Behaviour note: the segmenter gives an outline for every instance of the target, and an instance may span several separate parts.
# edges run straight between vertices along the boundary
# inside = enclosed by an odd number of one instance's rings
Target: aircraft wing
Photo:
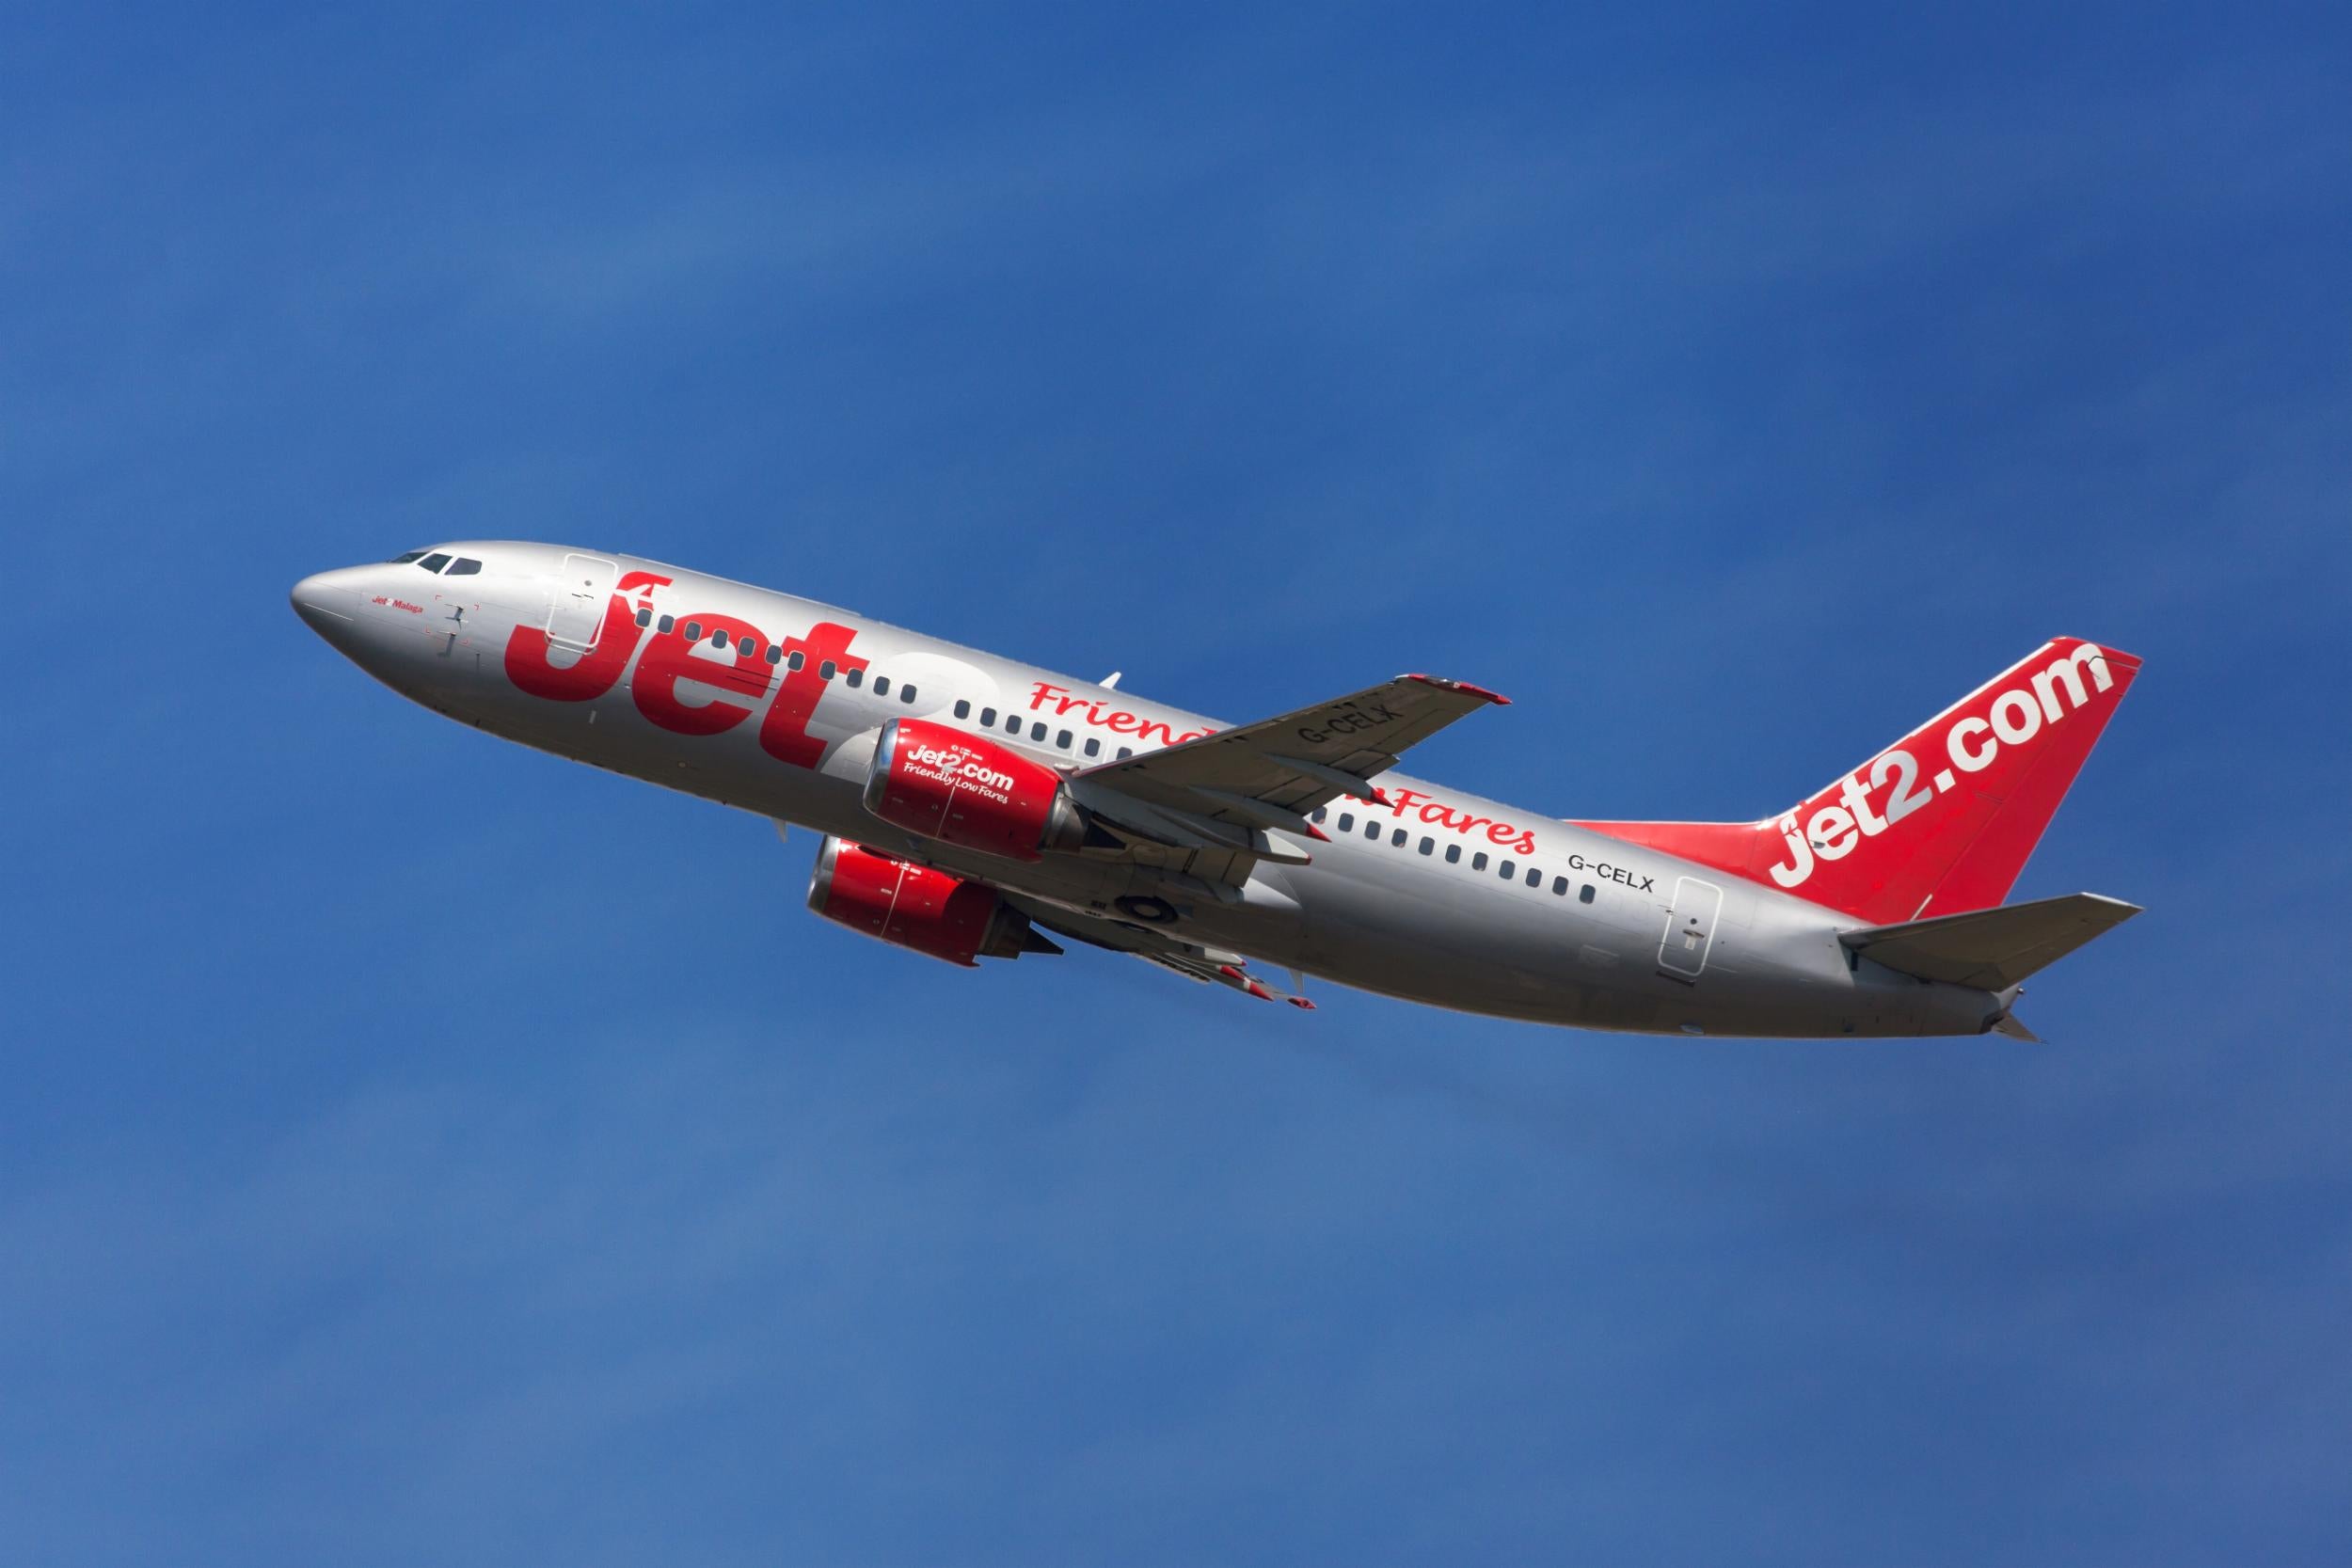
[[[1143,840],[1191,850],[1223,849],[1295,864],[1305,858],[1266,843],[1265,829],[1321,839],[1306,814],[1341,795],[1379,801],[1369,779],[1394,767],[1406,750],[1470,712],[1509,700],[1472,684],[1406,673],[1375,687],[1280,716],[1081,770],[1072,780],[1079,801]]]
[[[1221,985],[1263,1000],[1282,1001],[1311,1011],[1316,1004],[1306,997],[1273,986],[1248,972],[1249,959],[1239,954],[1187,942],[1160,929],[1073,910],[1067,906],[999,889],[1000,895],[1033,924],[1081,942],[1133,956],[1198,982]]]

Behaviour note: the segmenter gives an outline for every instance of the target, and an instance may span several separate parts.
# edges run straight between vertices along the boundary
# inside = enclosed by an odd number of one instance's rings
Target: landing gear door
[[[1711,945],[1723,900],[1721,887],[1687,876],[1678,879],[1657,961],[1661,971],[1675,978],[1694,982],[1703,971]]]
[[[584,652],[594,649],[611,594],[618,578],[615,562],[587,555],[566,554],[552,587],[548,610],[548,632],[550,642]]]

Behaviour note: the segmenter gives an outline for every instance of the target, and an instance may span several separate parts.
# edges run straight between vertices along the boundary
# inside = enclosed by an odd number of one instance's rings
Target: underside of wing
[[[1283,1001],[1311,1011],[1315,1004],[1301,994],[1274,986],[1249,971],[1250,959],[1240,954],[1187,942],[1166,932],[1018,894],[1005,894],[1006,900],[1035,925],[1083,943],[1130,955],[1199,982],[1223,986],[1264,1001]]]

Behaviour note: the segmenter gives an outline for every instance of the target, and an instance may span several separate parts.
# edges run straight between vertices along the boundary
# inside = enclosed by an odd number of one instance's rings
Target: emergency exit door
[[[617,565],[610,561],[580,554],[567,554],[551,587],[547,631],[551,643],[584,652],[595,647],[617,577]]]
[[[1678,879],[1658,958],[1660,970],[1681,980],[1695,981],[1704,970],[1724,897],[1720,887],[1688,876]]]

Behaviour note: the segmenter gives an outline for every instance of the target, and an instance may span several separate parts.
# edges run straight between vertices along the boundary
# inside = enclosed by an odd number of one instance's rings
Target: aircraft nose
[[[290,593],[291,606],[303,621],[330,642],[338,642],[355,625],[360,600],[358,579],[363,575],[365,568],[341,568],[310,575],[295,583]]]

